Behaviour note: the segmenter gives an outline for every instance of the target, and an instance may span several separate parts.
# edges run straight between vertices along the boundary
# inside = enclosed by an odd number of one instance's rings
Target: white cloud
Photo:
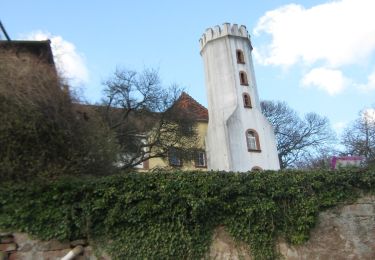
[[[349,80],[345,78],[341,71],[339,70],[325,68],[315,68],[310,71],[303,77],[302,82],[303,87],[312,87],[314,86],[326,92],[331,95],[341,93],[348,83]]]
[[[25,37],[29,40],[43,40],[50,39],[55,62],[57,68],[62,74],[71,84],[76,85],[82,84],[87,82],[89,78],[89,73],[85,63],[83,55],[77,52],[75,45],[72,43],[63,39],[61,36],[52,35],[49,33],[43,32],[37,31],[39,32],[33,32]]]
[[[326,67],[332,67],[336,68],[343,65],[358,63],[369,57],[375,50],[375,25],[374,21],[375,0],[341,0],[339,1],[331,1],[307,9],[300,5],[290,4],[268,12],[259,20],[254,30],[255,35],[267,34],[271,36],[271,42],[262,48],[255,50],[255,56],[262,64],[269,65],[276,65],[289,66],[297,63],[301,61],[306,64],[312,64],[316,62],[324,62]]]
[[[357,86],[360,90],[364,92],[368,92],[372,90],[375,90],[375,70],[368,76],[367,83],[365,84],[357,84]]]
[[[332,123],[334,124],[332,126],[333,128],[337,134],[341,134],[346,127],[347,127],[348,123],[348,122],[341,121],[341,122]]]

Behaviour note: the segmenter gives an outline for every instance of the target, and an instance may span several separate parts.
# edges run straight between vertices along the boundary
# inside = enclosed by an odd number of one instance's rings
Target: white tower
[[[273,128],[261,112],[251,53],[252,47],[249,35],[246,27],[235,24],[224,23],[223,25],[207,29],[200,40],[201,54],[204,62],[205,72],[205,79],[208,101],[209,121],[206,139],[206,149],[208,168],[214,170],[237,171],[243,172],[255,169],[280,169]]]

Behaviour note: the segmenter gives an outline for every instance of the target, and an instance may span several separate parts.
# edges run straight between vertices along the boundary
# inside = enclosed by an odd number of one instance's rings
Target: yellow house
[[[164,168],[168,167],[173,168],[178,168],[182,170],[207,170],[207,162],[205,150],[205,138],[207,130],[208,122],[208,110],[189,95],[187,93],[183,92],[175,104],[186,111],[191,115],[196,122],[196,130],[198,134],[198,151],[196,152],[194,160],[187,161],[182,159],[178,157],[177,153],[174,153],[173,150],[169,152],[168,158],[154,158],[147,160],[141,164],[137,168],[142,171],[143,170],[150,170],[158,168]]]

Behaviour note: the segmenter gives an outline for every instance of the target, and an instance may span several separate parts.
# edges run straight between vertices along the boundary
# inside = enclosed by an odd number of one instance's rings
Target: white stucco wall
[[[209,169],[232,171],[247,171],[256,166],[266,169],[279,169],[279,165],[274,134],[272,127],[261,113],[259,100],[251,54],[252,49],[246,28],[241,26],[225,24],[220,27],[208,28],[201,39],[201,54],[204,62],[206,87],[208,101],[209,121],[206,139],[206,150]],[[255,129],[259,136],[261,152],[248,152],[246,140],[246,129]],[[242,93],[249,93],[251,100],[252,108],[244,108]],[[248,86],[240,85],[239,71],[247,72]],[[237,64],[236,49],[242,50],[245,60],[245,64]]]

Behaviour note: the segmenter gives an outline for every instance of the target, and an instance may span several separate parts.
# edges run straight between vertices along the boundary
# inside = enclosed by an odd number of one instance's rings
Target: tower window
[[[251,104],[251,100],[249,94],[245,93],[243,95],[243,99],[244,107],[247,108],[252,108]]]
[[[252,171],[257,171],[258,172],[264,170],[262,168],[258,166],[254,166],[251,170]]]
[[[245,64],[244,57],[242,50],[236,50],[237,63],[240,64]]]
[[[261,151],[260,149],[259,138],[258,133],[254,130],[250,129],[246,131],[246,139],[247,143],[248,151],[256,152],[260,152]]]
[[[199,151],[196,153],[195,160],[195,167],[199,168],[203,168],[207,167],[206,156],[204,151]]]
[[[240,84],[243,85],[248,86],[248,82],[246,73],[244,71],[240,71],[239,75],[240,77]]]

